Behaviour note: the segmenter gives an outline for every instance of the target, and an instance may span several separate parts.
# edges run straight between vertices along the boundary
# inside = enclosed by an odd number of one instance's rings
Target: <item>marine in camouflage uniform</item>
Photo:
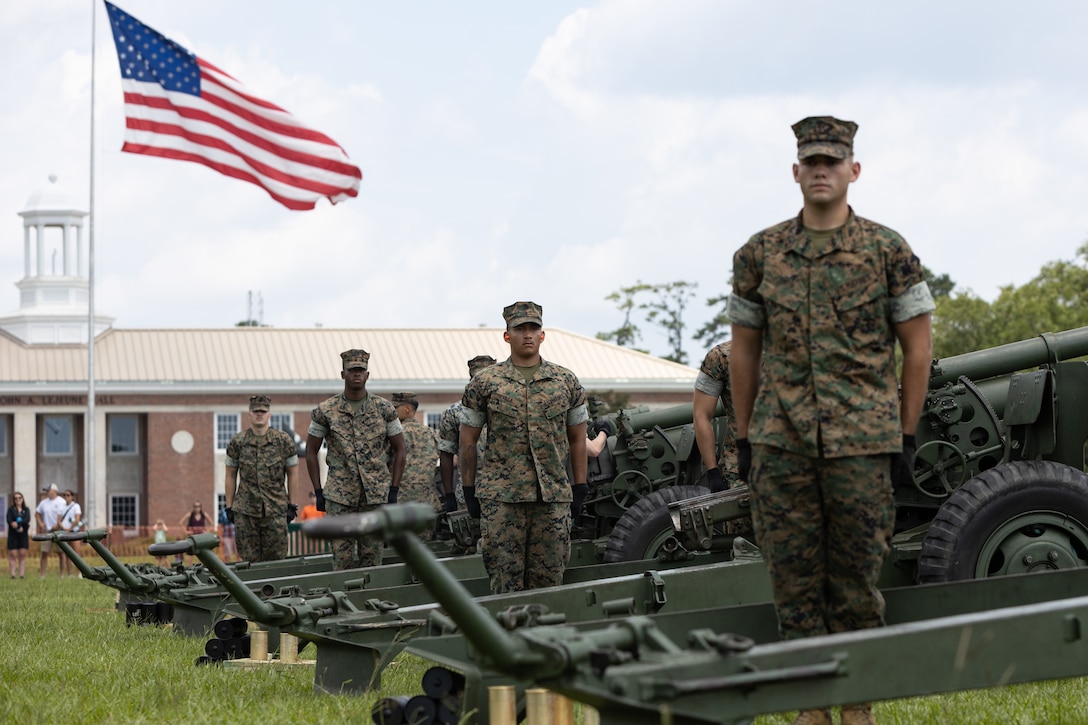
[[[392,403],[384,398],[368,394],[365,387],[368,376],[369,352],[355,349],[341,353],[345,391],[322,402],[312,411],[307,440],[307,469],[317,497],[317,508],[331,515],[369,511],[388,501],[395,501],[405,466],[405,449],[403,428]],[[375,536],[333,540],[331,545],[335,569],[375,566],[381,562],[381,540]],[[326,463],[328,470],[324,488],[320,484],[320,465],[318,454],[323,442],[327,447]],[[387,445],[393,451],[391,471],[386,458]]]
[[[569,556],[571,516],[580,512],[586,491],[586,395],[574,372],[540,358],[539,347],[544,338],[541,307],[531,302],[517,302],[503,309],[507,327],[503,337],[511,347],[511,358],[482,370],[470,382],[464,393],[459,453],[463,487],[470,512],[481,517],[481,552],[494,594],[561,584]],[[488,426],[486,448],[477,480],[476,446],[484,425]],[[570,458],[574,482],[568,480],[564,464]]]
[[[397,500],[398,503],[412,502],[430,504],[437,512],[442,510],[434,482],[437,459],[437,437],[432,429],[418,422],[414,417],[419,405],[413,392],[393,393],[392,401],[404,430],[406,461]]]
[[[229,521],[235,525],[235,538],[239,556],[243,561],[259,562],[286,558],[288,553],[288,524],[297,512],[297,505],[292,503],[297,491],[298,454],[295,443],[287,433],[269,427],[270,397],[256,394],[249,399],[250,427],[234,436],[226,449],[225,470],[226,513]]]
[[[441,483],[445,511],[450,512],[458,510],[459,504],[465,503],[459,480],[455,485],[455,467],[454,458],[458,455],[462,411],[463,407],[461,402],[457,401],[441,414],[437,434]],[[470,380],[481,370],[495,363],[495,359],[487,355],[478,355],[467,362]],[[477,446],[478,461],[482,460],[486,433],[482,434]]]
[[[935,308],[920,263],[900,234],[856,215],[846,202],[847,188],[861,172],[851,153],[856,124],[828,117],[806,118],[794,126],[799,148],[794,174],[805,200],[801,215],[754,235],[734,256],[733,292],[726,311],[732,323],[731,378],[741,449],[751,441],[749,481],[758,540],[768,565],[782,637],[791,638],[882,626],[884,602],[876,586],[894,524],[893,479],[909,482],[913,465],[913,437],[925,395],[931,354],[929,313]],[[843,707],[843,723],[875,723],[867,704]],[[828,709],[802,712],[796,722],[831,723]],[[897,390],[895,340],[903,347],[902,398]]]
[[[693,403],[693,421],[696,440],[706,472],[707,483],[714,493],[732,488],[742,483],[738,473],[736,417],[734,411],[729,380],[729,357],[731,342],[726,340],[709,350],[703,360],[694,386]],[[728,533],[754,539],[754,534],[751,517],[746,517],[727,522],[726,529]],[[720,399],[724,412],[718,424],[726,427],[721,442],[721,449],[717,449],[718,437],[714,429],[715,412]]]

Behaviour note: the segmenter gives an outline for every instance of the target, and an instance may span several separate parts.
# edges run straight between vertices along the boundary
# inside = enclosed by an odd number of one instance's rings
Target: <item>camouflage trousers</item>
[[[330,545],[333,558],[333,570],[341,570],[380,565],[382,558],[382,539],[374,536],[364,536],[355,538],[331,540]],[[332,501],[326,500],[326,513],[330,516],[355,513],[360,513],[377,509],[376,505],[351,506]]]
[[[551,586],[561,584],[570,553],[571,504],[538,502],[508,503],[492,499],[480,499],[481,517],[481,538],[480,549],[485,569],[489,575],[491,592],[497,594]]]
[[[288,526],[286,520],[286,512],[273,516],[253,516],[235,511],[235,540],[239,556],[242,560],[252,562],[268,561],[287,558],[288,550]]]
[[[767,562],[782,639],[788,639],[883,626],[884,600],[876,585],[889,545],[895,518],[889,455],[836,458],[810,458],[767,446],[753,445],[753,463],[750,482],[753,517],[758,543]]]

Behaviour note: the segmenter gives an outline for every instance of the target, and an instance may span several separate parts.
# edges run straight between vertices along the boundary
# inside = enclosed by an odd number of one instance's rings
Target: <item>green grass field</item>
[[[124,614],[115,610],[115,590],[81,579],[60,579],[55,572],[41,581],[35,572],[25,580],[0,579],[0,721],[15,723],[201,723],[368,723],[377,692],[362,697],[317,695],[312,692],[312,668],[244,670],[218,666],[195,667],[194,662],[202,654],[206,639],[177,636],[166,627],[126,627]],[[1088,723],[1088,678],[880,703],[874,708],[881,724],[965,723],[1070,724]],[[420,694],[419,680],[428,664],[408,656],[396,659],[383,674],[383,695]],[[789,724],[792,713],[759,718],[758,725]],[[302,657],[313,657],[312,645]]]

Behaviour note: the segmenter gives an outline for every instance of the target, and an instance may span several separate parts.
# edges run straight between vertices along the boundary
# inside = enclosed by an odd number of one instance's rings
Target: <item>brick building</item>
[[[88,284],[82,227],[86,213],[78,210],[52,182],[30,198],[23,213],[25,262],[18,311],[0,318],[0,504],[6,509],[16,489],[36,503],[41,488],[53,482],[74,489],[90,524],[137,530],[162,517],[172,527],[198,500],[214,512],[223,503],[224,447],[245,422],[248,397],[258,392],[272,396],[273,426],[305,434],[311,409],[323,399],[342,390],[339,352],[354,347],[371,352],[369,392],[385,396],[404,389],[418,394],[420,420],[431,424],[460,395],[467,380],[466,360],[483,353],[503,360],[509,353],[500,328],[442,329],[284,329],[257,327],[214,329],[117,329],[109,317],[95,315],[95,399],[92,431],[88,431]],[[697,370],[550,326],[544,356],[575,371],[589,392],[623,394],[632,405],[664,406],[690,401]],[[300,476],[301,492],[310,490],[304,464]],[[88,447],[93,444],[94,472],[88,476]]]

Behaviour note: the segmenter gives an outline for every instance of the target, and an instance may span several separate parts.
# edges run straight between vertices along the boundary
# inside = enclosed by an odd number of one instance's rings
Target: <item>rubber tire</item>
[[[648,552],[649,546],[665,532],[674,530],[667,504],[711,493],[707,487],[693,485],[681,485],[662,488],[642,498],[629,508],[616,523],[606,543],[603,559],[605,563],[636,561],[652,557],[653,552]]]
[[[1088,524],[1088,475],[1067,465],[1051,461],[1034,460],[1005,463],[978,474],[952,493],[939,509],[922,544],[918,567],[919,583],[930,583],[974,579],[977,560],[989,537],[1005,523],[1016,517],[1033,511],[1061,513],[1074,519],[1083,525]]]

